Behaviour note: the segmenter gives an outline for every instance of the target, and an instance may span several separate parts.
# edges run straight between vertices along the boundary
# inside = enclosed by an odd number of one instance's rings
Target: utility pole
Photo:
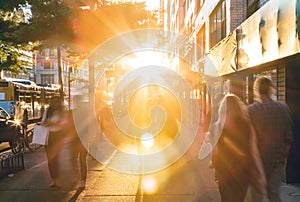
[[[58,71],[58,79],[60,87],[59,91],[60,93],[61,100],[63,101],[64,97],[63,86],[62,76],[62,72],[61,55],[61,49],[59,39],[58,27],[57,16],[57,0],[54,0],[55,6],[55,32],[56,36],[57,50],[57,55]]]
[[[58,76],[60,88],[60,96],[63,101],[64,95],[63,87],[62,76],[62,72],[61,57],[61,48],[58,42],[57,47],[57,54],[58,70]]]

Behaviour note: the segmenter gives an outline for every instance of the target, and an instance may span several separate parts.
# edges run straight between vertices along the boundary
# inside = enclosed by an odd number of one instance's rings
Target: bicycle
[[[7,120],[1,120],[0,127],[1,134],[0,143],[4,142],[8,142],[9,144],[10,150],[11,148],[12,153],[16,154],[24,152],[24,147],[25,147],[23,139],[23,135],[21,130],[21,126],[16,122],[14,120],[10,120],[6,119]]]
[[[33,125],[32,127],[31,125],[29,129],[27,124],[23,124],[22,128],[23,140],[25,145],[28,150],[32,152],[42,147],[42,145],[40,145],[32,143],[34,129]]]

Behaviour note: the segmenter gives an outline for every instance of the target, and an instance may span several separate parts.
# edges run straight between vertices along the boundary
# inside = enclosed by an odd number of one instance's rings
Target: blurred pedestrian
[[[219,190],[222,202],[243,202],[248,188],[251,183],[255,183],[258,188],[262,190],[265,188],[265,176],[263,172],[262,163],[258,155],[258,154],[255,142],[255,133],[249,118],[246,105],[235,95],[231,94],[227,94],[223,99],[220,105],[219,112],[219,118],[213,127],[215,127],[214,132],[216,132],[215,137],[219,137],[216,145],[213,151],[212,158],[212,164],[215,169],[216,182],[218,183]],[[255,182],[253,182],[253,175],[256,175]]]
[[[48,143],[49,144],[45,145],[45,149],[48,161],[48,167],[50,175],[52,181],[50,185],[49,186],[53,188],[55,188],[59,187],[58,185],[59,169],[59,155],[61,151],[62,145],[62,140],[64,137],[64,131],[66,124],[66,110],[64,106],[61,98],[56,96],[51,98],[49,107],[46,110],[43,116],[42,120],[42,124],[48,127],[49,129],[49,136]]]
[[[204,141],[200,141],[202,142],[201,147],[199,151],[198,157],[199,159],[203,159],[207,157],[209,153],[211,153],[212,150],[214,146],[215,146],[219,136],[215,137],[216,134],[211,130],[214,130],[214,124],[218,119],[218,112],[220,105],[221,102],[224,97],[224,94],[218,93],[209,103],[209,107],[206,115],[204,119],[203,127],[203,131],[205,135]],[[210,163],[210,167],[213,167],[212,162],[211,160]]]
[[[283,170],[292,141],[293,140],[291,119],[288,106],[285,103],[276,101],[272,99],[275,93],[275,89],[271,80],[265,77],[259,77],[254,84],[254,88],[255,102],[249,106],[249,115],[257,135],[257,141],[259,152],[260,152],[266,175],[267,183],[267,195],[270,201],[274,202],[281,201],[279,194],[280,190],[281,182],[283,178]],[[263,193],[262,193],[252,188],[252,200],[256,202],[263,201]]]
[[[80,176],[79,189],[85,188],[88,168],[87,162],[88,150],[88,146],[89,134],[90,130],[91,116],[89,112],[89,107],[88,109],[89,104],[83,95],[76,95],[73,99],[73,109],[69,111],[68,121],[71,127],[69,128],[68,137],[70,140],[70,144],[71,146],[74,165],[74,168],[78,168],[79,165],[80,172]],[[78,120],[78,115],[80,115],[80,120]],[[85,117],[82,120],[81,117]]]
[[[210,106],[205,117],[203,127],[203,131],[205,132],[209,132],[210,126],[212,126],[218,119],[218,112],[220,105],[221,102],[224,97],[224,94],[218,93],[214,98],[209,104],[210,104]],[[213,139],[212,137],[211,139]]]
[[[73,114],[75,109],[69,111],[68,116],[68,121],[69,125],[68,132],[68,137],[70,141],[71,150],[72,152],[72,156],[74,163],[74,168],[76,168],[78,164],[78,159],[79,161],[80,175],[80,181],[79,188],[85,188],[87,175],[87,168],[88,170],[87,163],[87,158],[88,152],[86,148],[83,144],[78,134],[73,117],[75,116]]]

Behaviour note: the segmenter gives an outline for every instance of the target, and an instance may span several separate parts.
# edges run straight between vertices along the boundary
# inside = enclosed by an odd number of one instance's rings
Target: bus
[[[49,104],[51,97],[55,96],[59,96],[59,88],[51,87],[42,87],[37,85],[32,81],[21,79],[17,79],[7,78],[5,79],[0,79],[0,107],[6,111],[10,116],[13,120],[18,120],[26,125],[32,123],[38,122],[41,118],[44,110]]]

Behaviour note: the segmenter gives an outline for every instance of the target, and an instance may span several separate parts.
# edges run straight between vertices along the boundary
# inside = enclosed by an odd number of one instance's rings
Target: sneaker
[[[85,180],[81,180],[80,183],[79,189],[80,188],[85,188],[86,181]]]

